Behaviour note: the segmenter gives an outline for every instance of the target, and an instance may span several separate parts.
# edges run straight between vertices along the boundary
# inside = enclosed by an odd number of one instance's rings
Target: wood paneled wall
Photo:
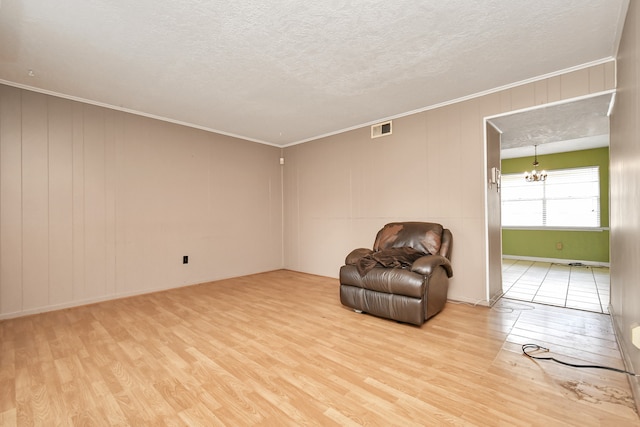
[[[282,213],[280,149],[12,87],[0,86],[0,318],[207,281],[277,269],[282,267]],[[189,255],[189,264],[182,265],[182,255]]]
[[[640,5],[636,1],[630,1],[622,36],[618,58],[618,87],[615,105],[611,119],[610,174],[610,227],[611,315],[618,333],[618,341],[629,368],[636,372],[640,372],[640,350],[632,344],[632,329],[640,325],[640,233],[640,203],[638,198],[640,192]],[[635,395],[636,405],[640,410],[640,381],[634,377],[630,382]]]
[[[425,220],[439,222],[451,229],[454,237],[453,261],[454,273],[449,293],[450,298],[474,303],[486,300],[487,262],[485,190],[485,117],[614,89],[615,85],[615,66],[613,60],[600,64],[397,119],[393,122],[393,135],[371,140],[369,127],[285,148],[286,165],[284,182],[285,214],[285,266],[290,269],[336,278],[346,255],[356,247],[371,247],[377,231],[387,222],[405,220]]]
[[[357,246],[370,246],[378,228],[389,220],[425,219],[442,222],[454,231],[456,264],[465,266],[456,270],[450,297],[474,302],[485,298],[486,252],[484,193],[484,117],[615,88],[614,63],[606,63],[398,119],[394,123],[394,135],[371,141],[368,127],[284,149],[286,166],[279,166],[280,149],[7,86],[0,86],[0,317],[7,317],[195,283],[281,268],[334,277],[347,252]],[[189,265],[182,265],[182,255],[189,255]]]

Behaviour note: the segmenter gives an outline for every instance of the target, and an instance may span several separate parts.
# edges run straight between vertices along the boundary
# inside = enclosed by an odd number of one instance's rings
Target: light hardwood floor
[[[0,322],[0,425],[103,425],[204,426],[397,425],[624,426],[640,424],[625,375],[603,370],[569,368],[552,362],[534,362],[521,354],[521,344],[534,342],[551,348],[553,356],[577,363],[602,364],[623,368],[608,315],[503,300],[493,309],[451,303],[420,328],[356,313],[339,305],[337,280],[282,270],[4,321]]]

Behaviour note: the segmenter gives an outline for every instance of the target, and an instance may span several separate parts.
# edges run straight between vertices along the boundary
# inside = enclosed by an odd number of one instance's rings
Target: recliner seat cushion
[[[367,254],[357,260],[356,265],[361,276],[365,276],[370,270],[377,266],[389,268],[405,268],[409,267],[418,259],[426,255],[425,253],[414,249],[410,247],[400,247],[398,248],[394,248],[384,249],[380,251]]]
[[[341,286],[340,291],[340,297],[342,304],[351,307],[357,307],[364,312],[386,318],[391,318],[398,321],[420,326],[425,320],[425,315],[423,307],[423,300],[394,294],[382,293],[360,288],[348,286]]]
[[[352,265],[346,265],[341,267],[340,272],[340,283],[344,285],[348,285],[379,292],[406,296],[419,299],[423,297],[424,293],[425,280],[423,276],[419,274],[406,269],[375,267],[363,277],[359,273],[356,266]]]

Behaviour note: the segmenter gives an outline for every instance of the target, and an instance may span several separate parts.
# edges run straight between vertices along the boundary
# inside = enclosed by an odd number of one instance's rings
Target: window
[[[507,174],[502,176],[501,196],[502,200],[502,226],[507,227],[600,227],[600,199],[599,166],[579,168],[554,170],[548,171],[547,181],[539,182],[526,182],[522,174]]]

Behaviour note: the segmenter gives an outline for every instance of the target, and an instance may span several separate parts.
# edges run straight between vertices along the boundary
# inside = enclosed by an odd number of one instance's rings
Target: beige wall
[[[280,149],[19,89],[0,85],[0,318],[8,317],[77,304],[282,268],[282,206]],[[182,265],[182,255],[189,255],[189,265]]]
[[[640,350],[631,344],[631,328],[640,325],[640,247],[640,203],[640,127],[638,122],[640,115],[640,9],[637,2],[631,0],[625,24],[618,57],[618,87],[615,106],[611,120],[610,173],[610,233],[611,249],[610,260],[611,282],[611,311],[625,358],[632,369],[636,372],[640,371]],[[632,379],[632,383],[636,397],[636,402],[640,402],[640,389],[637,379]]]
[[[537,105],[613,89],[615,82],[613,61],[603,64],[394,120],[392,135],[371,140],[369,127],[286,148],[284,178],[285,267],[292,269],[336,278],[347,253],[355,247],[371,247],[377,230],[387,222],[399,220],[427,220],[439,222],[452,230],[454,238],[453,257],[454,273],[449,294],[452,299],[471,302],[486,301],[487,259],[485,204],[485,140],[484,117]]]
[[[370,247],[377,230],[387,222],[397,220],[429,220],[443,223],[454,232],[453,260],[456,267],[450,298],[474,302],[486,300],[485,136],[483,117],[614,88],[614,66],[611,62],[395,120],[392,136],[371,140],[369,127],[284,149],[285,166],[279,166],[280,149],[14,88],[0,85],[0,317],[7,317],[284,267],[335,278],[347,252],[356,247]],[[190,255],[190,264],[182,265],[182,255]]]

